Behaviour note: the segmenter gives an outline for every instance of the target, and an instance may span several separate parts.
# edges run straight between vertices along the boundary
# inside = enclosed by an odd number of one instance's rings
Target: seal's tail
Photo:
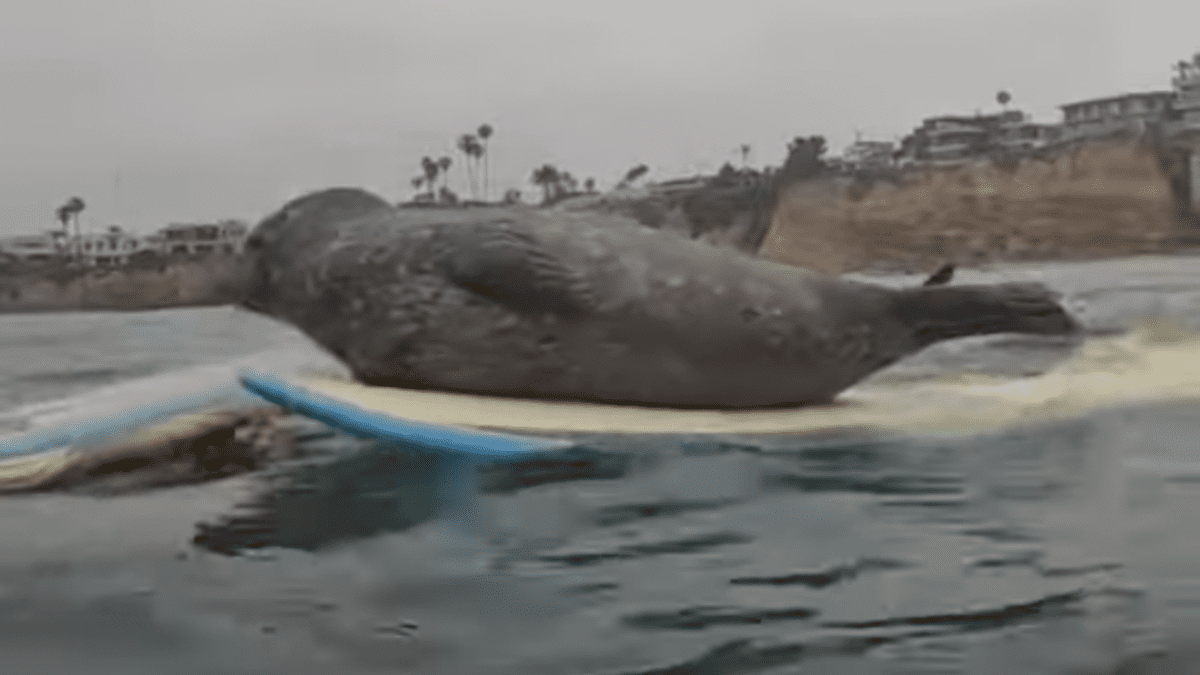
[[[897,296],[896,314],[912,328],[919,343],[926,345],[953,338],[1000,333],[1022,333],[1062,335],[1077,332],[1080,327],[1059,302],[1061,295],[1038,283],[1008,283],[992,285],[929,286],[903,290]]]

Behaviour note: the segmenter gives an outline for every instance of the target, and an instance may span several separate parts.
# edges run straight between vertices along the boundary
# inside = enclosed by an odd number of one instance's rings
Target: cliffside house
[[[205,255],[213,253],[235,254],[241,252],[248,229],[247,224],[234,220],[226,220],[215,223],[191,224],[172,224],[147,238],[148,243],[164,255]]]
[[[45,262],[62,255],[64,242],[60,233],[44,233],[33,235],[21,235],[6,237],[0,240],[0,252],[6,257],[21,262],[28,263]]]
[[[85,265],[96,266],[122,265],[128,262],[130,256],[147,247],[144,239],[117,226],[111,226],[104,232],[83,234],[78,238],[72,237],[68,244],[69,250],[78,254]]]
[[[1173,105],[1179,118],[1170,124],[1170,134],[1177,145],[1187,148],[1189,154],[1187,170],[1190,195],[1190,206],[1193,213],[1200,214],[1200,52],[1196,52],[1190,61],[1181,61],[1176,64],[1176,75],[1172,79],[1174,98]]]
[[[1008,110],[990,115],[977,114],[973,116],[945,115],[925,119],[920,126],[902,140],[900,149],[894,155],[900,166],[954,166],[983,157],[998,151],[1029,151],[1057,141],[1061,133],[1060,126],[1035,123],[1024,113],[1018,110]]]
[[[852,171],[878,169],[890,167],[893,163],[893,156],[896,150],[894,143],[885,141],[865,141],[859,140],[849,146],[843,151],[839,164],[842,169]]]
[[[1193,55],[1192,61],[1181,61],[1176,65],[1177,75],[1171,79],[1174,93],[1173,107],[1179,112],[1180,121],[1190,127],[1200,127],[1200,51]]]
[[[1034,122],[1029,116],[1024,115],[1021,119],[1011,119],[1000,124],[997,131],[996,144],[1002,149],[1018,153],[1034,151],[1057,142],[1062,138],[1063,128],[1060,124],[1047,124]]]
[[[652,194],[668,197],[672,197],[706,187],[714,177],[703,175],[699,175],[686,178],[674,179],[658,182],[647,182],[644,188]]]
[[[1146,130],[1147,126],[1159,125],[1173,119],[1175,93],[1171,91],[1152,91],[1125,94],[1081,101],[1060,106],[1063,112],[1063,140],[1068,141],[1107,136],[1124,131],[1138,133]]]

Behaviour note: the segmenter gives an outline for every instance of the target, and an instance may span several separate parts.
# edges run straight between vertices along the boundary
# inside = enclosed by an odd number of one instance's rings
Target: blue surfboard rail
[[[270,402],[360,438],[372,438],[439,454],[454,459],[478,462],[517,459],[532,453],[567,449],[576,445],[569,440],[484,431],[455,426],[426,423],[360,407],[352,403],[316,392],[302,386],[273,376],[246,370],[241,373],[240,381],[247,390]]]

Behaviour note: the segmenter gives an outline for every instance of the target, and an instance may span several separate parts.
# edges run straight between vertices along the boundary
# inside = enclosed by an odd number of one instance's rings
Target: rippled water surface
[[[479,470],[475,508],[470,515],[447,514],[437,496],[444,468],[426,456],[343,437],[313,423],[304,427],[304,458],[266,471],[202,485],[105,498],[52,494],[0,497],[0,673],[518,673],[522,674],[913,673],[1200,673],[1200,513],[1200,407],[1192,397],[1187,367],[1200,349],[1200,258],[1144,258],[1100,263],[1013,268],[960,276],[958,282],[1037,277],[1058,288],[1092,333],[1085,344],[1003,335],[944,344],[879,375],[863,387],[881,396],[904,396],[931,382],[947,406],[958,382],[1040,382],[1035,375],[1062,366],[1128,383],[1128,400],[1086,406],[1090,386],[1034,408],[999,399],[996,407],[1030,412],[1029,420],[956,435],[855,428],[785,436],[591,436],[572,451]],[[0,413],[17,420],[53,405],[86,406],[117,391],[167,395],[172,377],[188,368],[285,353],[320,360],[320,354],[289,329],[228,308],[136,314],[0,316]],[[1144,339],[1121,342],[1121,331],[1165,318]],[[1179,360],[1178,370],[1146,366],[1164,352]],[[920,280],[896,277],[879,283],[912,284]]]

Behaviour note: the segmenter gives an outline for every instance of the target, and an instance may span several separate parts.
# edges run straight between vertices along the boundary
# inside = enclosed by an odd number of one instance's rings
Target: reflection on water
[[[820,441],[809,438],[728,437],[710,441],[675,437],[591,438],[572,453],[535,458],[517,465],[487,467],[479,472],[479,497],[487,527],[473,553],[479,580],[498,573],[523,580],[576,605],[561,629],[582,636],[601,629],[620,645],[605,650],[614,667],[594,672],[645,673],[761,672],[789,664],[821,663],[822,672],[1046,672],[1073,672],[1078,668],[1154,667],[1169,640],[1144,588],[1128,582],[1141,576],[1114,521],[1125,511],[1119,467],[1107,455],[1149,429],[1157,437],[1200,427],[1200,410],[1181,405],[1168,415],[1162,407],[1132,409],[970,438]],[[433,486],[437,463],[425,455],[332,436],[320,439],[311,459],[262,477],[249,498],[212,522],[200,522],[194,543],[224,556],[264,549],[336,550],[348,542],[432,526],[442,509]],[[556,522],[531,525],[537,518],[504,519],[506,513],[550,508]],[[1032,660],[1020,644],[1043,650]],[[662,645],[652,635],[674,636]]]
[[[1046,268],[1047,281],[1083,299],[1090,329],[1143,324],[1149,292],[1177,327],[1149,323],[1133,334],[1072,344],[1004,337],[950,344],[864,386],[866,404],[820,413],[852,423],[796,434],[579,434],[573,451],[478,468],[468,523],[438,489],[446,468],[427,455],[341,436],[313,423],[303,435],[301,459],[228,481],[105,499],[49,494],[0,499],[0,645],[6,672],[377,673],[715,674],[720,673],[1088,673],[1161,674],[1200,672],[1200,511],[1200,348],[1187,329],[1199,322],[1200,263],[1144,260]],[[882,424],[856,415],[869,408],[891,416]],[[973,377],[946,371],[946,364],[972,364]],[[880,401],[905,404],[899,415]]]

